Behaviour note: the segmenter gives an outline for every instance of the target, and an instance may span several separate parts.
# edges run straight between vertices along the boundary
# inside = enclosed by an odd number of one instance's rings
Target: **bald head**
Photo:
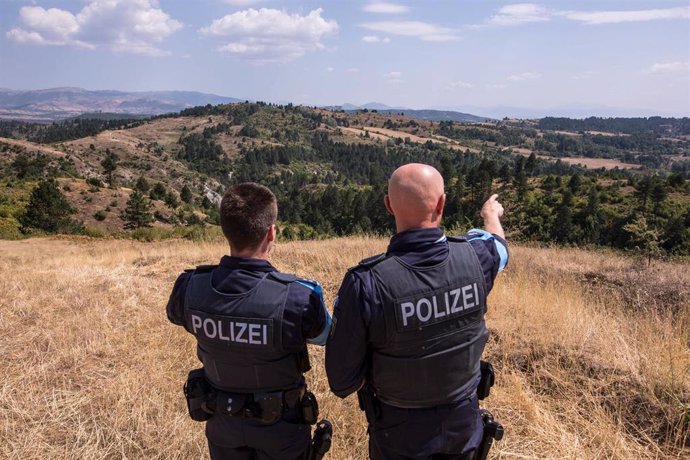
[[[386,207],[395,217],[398,232],[413,228],[439,227],[441,219],[443,207],[445,203],[444,185],[443,176],[433,167],[428,165],[412,163],[399,167],[392,175],[389,181],[388,192],[385,201]]]

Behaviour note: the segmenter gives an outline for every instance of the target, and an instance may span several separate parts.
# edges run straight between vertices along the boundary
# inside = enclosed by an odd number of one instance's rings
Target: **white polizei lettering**
[[[449,293],[447,290],[444,294],[445,304],[445,311],[446,315],[449,315],[450,313],[450,306]]]
[[[423,298],[418,301],[417,306],[417,313],[418,319],[422,322],[427,322],[431,318],[432,314],[432,306],[430,300]],[[422,304],[426,307],[428,315],[422,315]]]
[[[435,295],[433,298],[434,316],[434,318],[440,318],[446,315],[446,313],[438,310],[438,305],[437,298]]]
[[[230,340],[234,342],[235,342],[235,322],[233,321],[234,322],[230,322]]]
[[[451,308],[451,313],[456,313],[462,310],[462,307],[458,305],[459,301],[460,293],[460,289],[455,289],[451,291],[450,290],[450,295],[454,296],[453,297],[453,302]]]
[[[262,325],[263,335],[263,344],[266,345],[267,343],[268,334],[267,333],[267,327],[264,323],[264,325]]]
[[[473,285],[468,285],[463,287],[462,288],[462,295],[463,299],[464,309],[468,309],[473,307],[476,305],[475,302],[468,302],[473,299],[472,286]],[[468,293],[469,290],[469,295]]]
[[[247,329],[247,323],[236,323],[239,329],[238,333],[236,337],[235,341],[239,343],[248,343],[248,341],[246,338],[242,338],[243,335]]]
[[[228,336],[224,336],[222,330],[222,321],[219,320],[218,323],[218,337],[220,340],[224,340],[228,341],[230,340]],[[230,328],[232,328],[232,326],[230,323]]]
[[[196,334],[199,329],[200,329],[202,325],[202,318],[196,315],[191,315],[193,333]]]
[[[212,319],[206,318],[203,322],[203,327],[205,335],[209,338],[215,338],[217,333],[217,328],[216,323]],[[208,327],[210,324],[212,327],[212,333],[210,333]]]
[[[249,344],[263,344],[264,342],[261,335],[261,324],[249,324]]]
[[[475,283],[473,284],[474,288],[475,298],[475,302],[477,302],[478,304],[479,299],[478,292],[478,288],[477,283]]]
[[[413,303],[411,302],[403,302],[400,306],[402,315],[403,325],[406,326],[408,325],[408,319],[414,315],[415,307]]]

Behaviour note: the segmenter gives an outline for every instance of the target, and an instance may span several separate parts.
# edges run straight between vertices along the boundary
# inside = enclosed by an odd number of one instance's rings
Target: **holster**
[[[495,375],[493,367],[489,362],[484,361],[480,361],[480,369],[481,375],[480,382],[477,388],[478,399],[482,400],[489,396],[490,392],[490,388],[494,385],[495,381]]]
[[[357,395],[360,409],[364,411],[366,416],[367,422],[371,425],[381,416],[381,409],[379,400],[376,397],[375,393],[371,387],[366,385],[357,391]]]
[[[307,424],[312,425],[316,423],[318,419],[319,411],[318,403],[315,396],[312,392],[306,392],[302,398],[300,402],[299,410],[299,414],[303,423]]]

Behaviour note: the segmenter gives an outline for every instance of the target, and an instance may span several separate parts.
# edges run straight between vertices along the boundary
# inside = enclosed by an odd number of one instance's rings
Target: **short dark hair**
[[[227,190],[222,199],[220,207],[220,222],[223,233],[233,248],[242,249],[256,247],[266,235],[271,225],[275,223],[277,216],[277,199],[270,189],[262,185],[250,182],[235,185]]]

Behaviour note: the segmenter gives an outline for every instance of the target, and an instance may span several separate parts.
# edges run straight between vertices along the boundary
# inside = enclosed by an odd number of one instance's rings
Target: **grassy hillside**
[[[124,235],[123,212],[132,190],[138,189],[150,197],[154,226],[176,235],[184,228],[218,224],[217,202],[227,186],[242,181],[255,181],[269,186],[279,198],[280,217],[287,239],[342,236],[365,233],[385,234],[391,230],[391,220],[381,205],[388,175],[402,163],[421,162],[436,165],[446,180],[447,203],[444,226],[466,229],[479,224],[478,207],[493,193],[499,193],[506,210],[510,237],[517,240],[617,247],[657,254],[690,255],[690,130],[687,119],[584,119],[505,120],[479,123],[422,120],[397,113],[382,113],[367,110],[352,113],[300,106],[244,103],[193,108],[147,120],[74,119],[52,126],[0,121],[0,210],[0,238],[18,238],[42,233],[22,224],[31,189],[42,179],[55,176],[88,235]],[[111,175],[104,169],[105,158],[114,158],[116,165]]]
[[[203,426],[188,419],[181,389],[188,370],[197,367],[192,336],[167,322],[163,308],[177,274],[184,268],[215,261],[227,251],[224,242],[193,243],[175,240],[151,244],[120,240],[100,240],[72,238],[0,241],[0,348],[3,352],[3,378],[0,382],[0,457],[10,459],[124,458],[169,459],[201,458],[206,452]],[[489,298],[488,325],[492,333],[485,355],[497,369],[497,384],[485,404],[506,427],[506,438],[492,451],[494,458],[672,459],[690,457],[690,271],[687,264],[655,262],[648,270],[640,260],[605,251],[511,247],[511,264],[499,278]],[[321,280],[329,307],[346,269],[362,258],[385,249],[386,240],[361,237],[280,244],[271,259],[279,269]],[[324,373],[322,349],[311,347],[313,369],[308,375],[308,383],[319,398],[323,415],[334,422],[336,432],[331,459],[366,459],[365,421],[353,396],[343,401],[330,394]]]

